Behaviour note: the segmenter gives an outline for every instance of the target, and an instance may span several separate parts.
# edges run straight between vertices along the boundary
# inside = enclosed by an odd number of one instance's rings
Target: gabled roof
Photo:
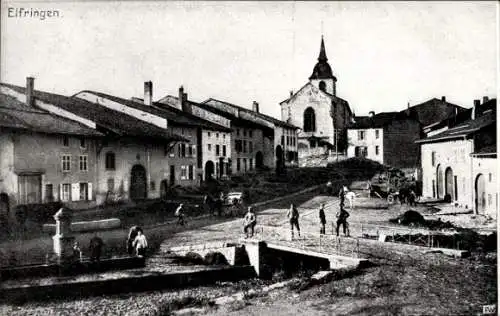
[[[289,128],[298,129],[298,127],[289,123],[280,120],[265,114],[258,112],[230,103],[226,101],[222,101],[217,99],[211,98],[209,98],[202,103],[205,104],[209,104],[210,100],[226,104],[233,107],[237,108],[242,111],[253,114],[262,119],[270,122],[277,126]]]
[[[438,122],[455,115],[455,108],[458,113],[468,110],[467,109],[457,105],[436,98],[432,98],[432,99],[416,105],[409,107],[408,109],[421,124],[425,126]]]
[[[174,126],[179,126],[202,127],[202,128],[217,131],[229,131],[226,127],[216,124],[193,115],[179,110],[162,107],[160,103],[155,102],[150,106],[144,104],[133,100],[125,99],[99,92],[85,90],[78,93],[90,93],[100,97],[105,98],[118,103],[164,118],[168,120],[168,124]]]
[[[461,139],[466,137],[486,127],[496,123],[496,113],[487,113],[482,116],[477,118],[473,120],[469,120],[463,123],[457,125],[438,134],[422,139],[416,141],[416,143],[425,143],[438,142],[450,140],[455,139]]]
[[[170,140],[189,141],[169,131],[135,118],[124,113],[107,108],[98,104],[89,102],[85,100],[74,97],[69,97],[61,95],[34,90],[34,97],[39,100],[50,104],[79,116],[95,122],[98,126],[118,135],[125,136],[157,138]],[[25,93],[25,88],[1,83],[20,93]],[[58,119],[62,119],[70,122],[84,126],[82,124],[57,116]],[[32,108],[33,111],[41,111],[37,108]],[[85,126],[88,129],[102,135],[96,131]],[[49,115],[55,116],[46,112]]]
[[[74,121],[34,108],[29,107],[24,103],[9,95],[0,93],[0,127],[13,129],[30,131],[51,134],[61,134],[87,136],[93,136],[98,137],[104,135],[99,132],[78,122]]]
[[[382,128],[390,123],[395,120],[400,119],[407,119],[408,116],[400,112],[383,112],[376,114],[372,117],[365,116],[361,117],[355,117],[355,122],[350,124],[347,129],[361,129],[378,128]]]

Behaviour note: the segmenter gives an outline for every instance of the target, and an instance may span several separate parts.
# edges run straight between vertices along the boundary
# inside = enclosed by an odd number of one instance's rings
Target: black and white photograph
[[[497,105],[500,47],[500,4],[496,1],[271,1],[1,0],[0,29],[0,315],[129,316],[206,315],[273,315],[498,315],[497,237],[500,187],[497,153]]]

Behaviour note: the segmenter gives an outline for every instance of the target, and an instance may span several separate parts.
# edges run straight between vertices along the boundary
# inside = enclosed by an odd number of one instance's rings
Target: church
[[[347,148],[347,136],[346,129],[352,118],[353,114],[347,101],[338,97],[336,85],[337,79],[333,74],[332,70],[327,57],[323,37],[322,37],[318,60],[307,83],[295,93],[291,92],[289,98],[280,103],[282,120],[300,128],[298,135],[298,152],[299,158],[328,154],[331,155],[343,155]]]

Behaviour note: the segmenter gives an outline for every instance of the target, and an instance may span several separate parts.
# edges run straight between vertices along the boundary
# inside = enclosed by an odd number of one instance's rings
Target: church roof
[[[334,79],[336,82],[336,77],[334,76],[331,68],[327,61],[328,61],[326,54],[323,37],[322,36],[320,51],[317,64],[315,66],[312,74],[309,78],[309,80],[316,79]]]

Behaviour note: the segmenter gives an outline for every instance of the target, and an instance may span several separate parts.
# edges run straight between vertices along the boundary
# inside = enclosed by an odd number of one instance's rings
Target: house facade
[[[96,153],[99,141],[104,135],[96,130],[92,124],[85,124],[54,115],[38,109],[34,105],[37,100],[33,94],[21,93],[9,85],[0,84],[0,212],[5,215],[17,205],[42,203],[60,201],[75,209],[88,207],[96,204],[95,190],[96,182]],[[27,86],[32,87],[33,81],[29,77]]]
[[[474,213],[496,217],[498,212],[498,200],[497,177],[498,162],[496,155],[496,99],[480,103],[476,100],[474,108],[470,110],[471,115],[468,119],[451,124],[447,124],[446,127],[436,127],[442,130],[416,142],[421,146],[423,180],[423,197],[449,200],[458,207],[465,209],[472,209]],[[486,110],[480,111],[481,107]]]
[[[327,58],[323,39],[322,37],[319,57],[312,74],[309,78],[309,82],[295,93],[291,92],[290,97],[280,103],[282,120],[300,128],[297,145],[299,156],[303,157],[325,153],[334,151],[343,153],[347,148],[347,127],[353,115],[348,102],[337,96],[337,90],[336,85],[337,79],[333,74]]]

